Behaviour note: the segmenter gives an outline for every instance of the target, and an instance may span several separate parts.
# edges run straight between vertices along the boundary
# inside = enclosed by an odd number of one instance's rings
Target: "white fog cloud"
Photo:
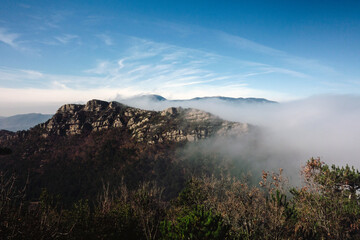
[[[151,102],[143,100],[130,101],[126,103],[140,107],[158,110],[173,106],[191,107],[200,109],[210,112],[227,120],[250,123],[260,129],[255,135],[232,142],[223,142],[223,140],[216,142],[217,146],[222,145],[224,150],[242,159],[246,159],[257,167],[263,169],[270,169],[285,168],[291,177],[298,176],[301,166],[312,157],[319,157],[328,164],[344,165],[348,164],[360,169],[360,129],[359,125],[360,113],[360,96],[338,95],[324,95],[276,104],[246,104],[242,105],[230,103],[219,100],[211,100],[191,102]]]

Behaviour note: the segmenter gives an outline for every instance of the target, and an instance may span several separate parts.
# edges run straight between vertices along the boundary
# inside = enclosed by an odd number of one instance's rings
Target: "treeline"
[[[192,177],[177,197],[167,202],[163,197],[164,189],[159,187],[153,182],[142,183],[137,189],[129,190],[122,181],[114,189],[107,183],[103,183],[103,189],[96,199],[91,201],[83,199],[78,201],[70,208],[62,209],[61,198],[50,194],[44,189],[37,202],[26,201],[26,185],[22,188],[16,188],[16,176],[0,175],[0,239],[360,239],[360,211],[358,190],[360,186],[360,172],[354,168],[329,166],[317,159],[310,159],[303,168],[302,173],[304,183],[303,187],[290,187],[283,176],[281,168],[278,173],[263,172],[259,185],[251,186],[246,179],[239,179],[228,176],[212,177]]]
[[[212,149],[208,147],[217,139],[208,139],[192,143],[179,143],[167,142],[156,144],[139,143],[131,137],[130,133],[122,129],[116,128],[89,134],[70,136],[51,136],[43,138],[39,129],[32,129],[25,138],[18,138],[6,142],[3,147],[8,149],[8,153],[0,156],[0,171],[17,174],[17,182],[18,187],[24,186],[28,175],[30,179],[26,198],[34,201],[38,199],[43,188],[47,189],[50,194],[61,195],[62,202],[67,208],[80,199],[95,199],[102,187],[101,181],[109,182],[112,187],[123,179],[129,189],[134,190],[143,182],[156,181],[158,186],[164,188],[163,197],[167,200],[175,198],[184,187],[187,180],[192,176],[209,175],[213,174],[217,176],[224,172],[237,176],[250,170],[254,173],[256,169],[251,167],[249,162],[239,156],[220,152],[217,148]],[[254,174],[257,178],[260,174]]]

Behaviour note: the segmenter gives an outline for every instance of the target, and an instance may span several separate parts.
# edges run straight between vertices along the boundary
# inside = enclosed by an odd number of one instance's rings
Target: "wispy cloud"
[[[60,29],[64,28],[63,27],[64,22],[69,21],[71,22],[73,15],[74,14],[70,11],[56,10],[55,11],[51,11],[44,13],[41,14],[37,12],[33,13],[29,13],[28,17],[30,22],[29,26],[33,28],[34,30],[39,31],[49,31]]]
[[[52,12],[47,16],[43,19],[45,26],[45,27],[56,28],[60,28],[62,22],[70,18],[70,17],[73,13],[70,11],[65,11],[59,10],[61,11],[56,11]]]
[[[191,38],[196,40],[198,38],[202,39],[203,36],[207,36],[207,39],[211,42],[215,44],[219,44],[235,49],[240,49],[263,54],[277,56],[287,56],[287,53],[283,51],[258,42],[250,39],[245,38],[241,36],[234,35],[220,30],[210,29],[202,27],[195,25],[185,25],[177,23],[166,21],[158,21],[153,23],[156,27],[170,31],[175,34],[182,38]]]
[[[2,28],[0,28],[0,41],[12,47],[17,49],[18,48],[18,44],[16,43],[16,39],[18,39],[20,35],[15,33],[11,33],[7,31],[9,30]]]
[[[58,97],[62,102],[86,101],[92,98],[112,99],[118,94],[125,96],[130,96],[136,94],[147,94],[154,93],[162,95],[168,98],[179,99],[217,95],[223,95],[233,97],[263,97],[275,100],[286,100],[294,97],[272,89],[262,89],[254,87],[252,83],[254,77],[261,74],[265,77],[274,74],[283,75],[293,78],[307,78],[306,74],[295,70],[273,65],[224,56],[205,51],[182,47],[165,43],[161,43],[138,38],[131,38],[132,46],[126,49],[120,58],[98,60],[93,68],[88,69],[77,75],[65,75],[51,74],[29,69],[16,69],[0,67],[0,87],[9,90],[14,96],[5,95],[11,99],[17,97],[23,101],[41,100],[33,94],[42,94],[55,101]],[[77,39],[78,35],[63,35],[56,41],[66,44]]]
[[[301,72],[296,71],[288,69],[277,67],[273,67],[269,66],[260,68],[266,71],[264,73],[268,74],[272,73],[276,73],[285,74],[293,77],[300,78],[309,78],[310,76]]]
[[[249,51],[256,53],[260,53],[272,57],[274,60],[279,61],[291,66],[308,70],[315,70],[316,72],[336,74],[335,69],[322,63],[318,60],[305,58],[303,57],[295,56],[290,53],[264,45],[248,39],[238,36],[233,35],[220,31],[212,31],[215,36],[220,39],[223,43],[228,44],[235,49],[237,48]]]
[[[99,87],[99,82],[103,82],[103,78],[91,76],[67,75],[61,75],[45,73],[39,71],[27,69],[20,69],[4,67],[0,67],[0,87],[7,87],[16,89],[27,88],[52,89],[60,87],[60,88],[77,89],[89,89]]]
[[[262,91],[251,88],[236,75],[212,70],[222,60],[220,56],[213,55],[206,52],[138,39],[130,49],[119,59],[98,61],[95,67],[77,75],[63,75],[51,74],[29,69],[19,69],[0,67],[0,87],[7,93],[0,96],[0,101],[7,102],[39,102],[43,101],[62,102],[86,101],[92,98],[98,98],[108,100],[113,99],[119,94],[123,96],[152,93],[160,94],[168,98],[190,98],[200,96],[219,95],[252,97],[250,96],[267,97],[275,93],[268,91]],[[282,97],[280,93],[275,95]]]
[[[115,67],[110,67],[110,66],[112,63],[108,61],[99,61],[96,67],[83,71],[86,73],[101,75],[105,74],[109,74],[111,69]]]
[[[219,37],[220,39],[229,44],[235,47],[243,49],[270,55],[284,56],[287,54],[286,53],[280,50],[275,49],[248,39],[237,36],[236,36],[219,31],[216,31],[216,33]]]
[[[96,35],[99,39],[103,41],[107,46],[110,46],[114,44],[113,40],[109,35],[105,34],[98,34],[100,35]]]
[[[127,52],[123,58],[116,60],[107,60],[99,61],[94,68],[86,70],[85,73],[90,74],[95,74],[105,78],[105,82],[113,86],[117,86],[134,87],[146,93],[156,93],[165,95],[167,97],[173,97],[177,96],[178,98],[203,96],[211,94],[232,96],[236,97],[243,96],[261,96],[257,94],[267,92],[253,89],[244,82],[246,73],[239,65],[246,66],[247,72],[249,67],[253,70],[253,74],[261,72],[263,74],[273,74],[273,73],[299,77],[306,77],[306,75],[299,72],[288,69],[273,66],[261,63],[242,61],[203,51],[175,46],[170,44],[154,42],[148,40],[132,38],[133,45]],[[218,65],[224,63],[232,65],[229,67],[239,69],[236,71],[218,71]],[[284,96],[280,92],[276,96]]]
[[[118,65],[119,69],[122,69],[124,66],[124,61],[127,59],[123,58],[125,59],[121,59],[118,61]]]
[[[9,81],[25,81],[35,79],[39,79],[43,78],[44,75],[41,72],[32,70],[24,69],[16,69],[12,68],[0,67],[0,83],[3,83]]]
[[[303,69],[310,70],[315,70],[318,72],[325,73],[333,75],[339,75],[339,74],[333,67],[325,65],[318,60],[313,59],[309,59],[295,56],[286,56],[284,59],[287,63],[292,64],[292,65],[302,67]]]
[[[62,34],[64,35],[54,37],[56,40],[63,44],[67,44],[75,40],[78,40],[79,38],[79,36],[70,34]]]
[[[254,56],[258,56],[258,59],[267,58],[265,64],[271,65],[275,62],[283,64],[277,67],[285,68],[284,65],[288,68],[296,68],[298,72],[305,71],[305,72],[310,71],[319,75],[330,74],[337,74],[336,70],[331,66],[329,66],[319,60],[306,58],[281,49],[275,48],[269,45],[265,42],[246,38],[240,35],[236,35],[219,30],[205,28],[194,25],[186,25],[165,21],[158,21],[153,24],[162,31],[170,32],[180,38],[188,40],[202,49],[209,49],[207,50],[230,56],[235,56],[236,55],[241,56],[237,59],[246,61],[250,59]],[[198,39],[203,39],[206,35],[206,42],[202,41],[198,41]],[[225,49],[224,51],[220,49]]]

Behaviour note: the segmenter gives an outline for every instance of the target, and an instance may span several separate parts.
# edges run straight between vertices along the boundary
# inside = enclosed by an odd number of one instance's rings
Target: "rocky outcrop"
[[[61,107],[53,117],[45,123],[40,125],[40,128],[44,130],[43,137],[47,137],[50,135],[69,135],[86,134],[92,132],[100,131],[112,128],[120,128],[125,131],[129,131],[133,139],[139,142],[146,142],[150,144],[154,144],[158,142],[178,142],[195,141],[213,136],[237,135],[247,133],[250,127],[247,124],[225,121],[211,114],[195,109],[169,108],[160,112],[143,110],[127,106],[117,102],[108,102],[97,100],[90,100],[86,105],[72,104],[67,104]]]

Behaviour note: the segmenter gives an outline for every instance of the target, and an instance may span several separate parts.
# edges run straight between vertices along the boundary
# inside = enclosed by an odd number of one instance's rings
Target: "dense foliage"
[[[130,189],[135,189],[141,182],[156,181],[159,186],[164,188],[164,197],[168,200],[174,198],[184,187],[187,180],[192,175],[200,176],[204,174],[209,175],[214,174],[218,176],[223,172],[238,169],[232,174],[239,175],[241,171],[246,171],[246,167],[244,162],[235,157],[204,150],[203,144],[207,144],[209,140],[189,144],[169,142],[154,144],[141,143],[132,138],[130,132],[122,128],[117,128],[86,134],[71,136],[58,136],[52,135],[46,138],[42,137],[42,129],[34,128],[25,135],[5,142],[1,149],[6,149],[7,155],[0,155],[0,171],[7,172],[16,172],[18,177],[18,185],[23,187],[29,175],[31,181],[28,185],[28,199],[36,200],[44,187],[53,195],[61,195],[63,201],[68,207],[80,199],[87,199],[91,202],[102,189],[102,182],[109,182],[114,188],[118,182],[123,180]]]
[[[310,159],[302,170],[304,182],[302,187],[290,187],[282,174],[282,169],[277,173],[263,172],[261,181],[258,186],[250,186],[246,180],[227,176],[213,176],[193,177],[189,179],[178,196],[169,201],[163,195],[165,189],[154,182],[143,182],[135,188],[128,188],[122,180],[114,187],[102,181],[102,190],[94,200],[81,199],[64,209],[60,196],[54,196],[43,190],[36,202],[26,200],[27,184],[22,188],[16,188],[16,176],[1,174],[0,183],[0,236],[4,239],[360,239],[360,200],[357,191],[359,187],[359,171],[353,168],[329,166],[317,159]]]

